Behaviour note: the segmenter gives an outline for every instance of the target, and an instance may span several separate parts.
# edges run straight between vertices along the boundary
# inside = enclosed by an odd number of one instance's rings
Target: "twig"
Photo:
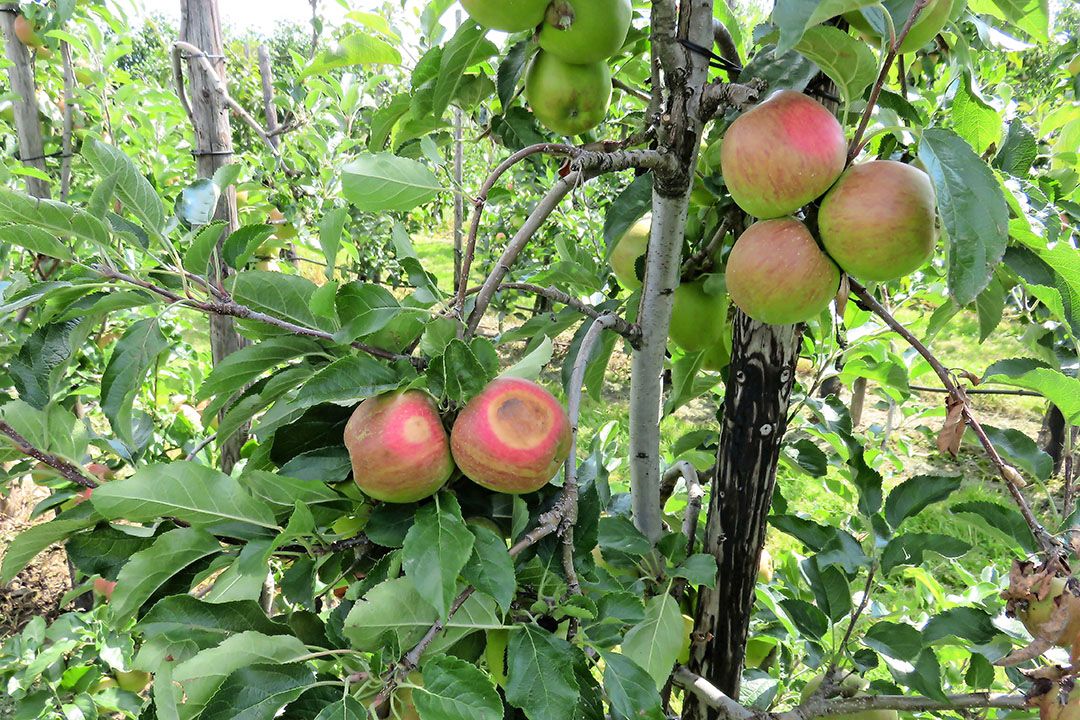
[[[765,88],[765,84],[756,79],[746,84],[730,83],[717,80],[704,87],[701,98],[701,117],[706,120],[713,118],[720,112],[729,108],[742,109],[757,101],[761,93]]]
[[[1030,390],[1008,389],[970,388],[965,388],[964,392],[969,395],[974,394],[1035,397],[1044,397],[1039,393]],[[914,385],[908,385],[909,389],[913,391],[943,394],[952,394],[951,389]]]
[[[176,70],[181,53],[186,53],[186,59],[199,61],[203,65],[208,76],[213,83],[215,90],[242,121],[250,127],[263,141],[277,159],[281,159],[280,153],[274,141],[268,136],[266,131],[228,92],[227,88],[208,57],[202,50],[189,43],[176,40],[173,44],[174,66],[174,76],[176,76]],[[183,77],[177,76],[181,83]]]
[[[858,606],[851,614],[848,625],[842,640],[838,648],[838,653],[842,653],[851,637],[857,621],[868,605],[874,577],[876,573],[877,567],[876,563],[870,566],[864,587],[862,597]],[[835,656],[825,677],[830,677],[836,668],[836,659]]]
[[[564,465],[564,485],[565,507],[559,530],[562,541],[562,562],[570,595],[581,595],[581,588],[574,565],[574,529],[578,515],[577,446],[581,406],[586,368],[603,331],[615,327],[616,316],[605,312],[593,321],[581,341],[571,374],[567,400],[567,409],[571,431],[570,449]],[[568,640],[576,634],[577,619],[572,617],[569,625]]]
[[[231,300],[220,300],[204,301],[178,295],[167,289],[125,274],[113,269],[98,265],[91,268],[105,278],[120,280],[148,290],[172,302],[210,314],[253,320],[285,330],[297,335],[337,342],[331,333],[306,327],[265,314]],[[425,363],[422,358],[395,353],[354,340],[350,345],[355,348],[375,357],[390,360],[408,360],[419,367]]]
[[[273,73],[269,51],[265,44],[260,44],[257,53],[266,126],[266,136],[275,149],[279,146],[280,140],[279,126],[273,98]]]
[[[612,86],[617,89],[621,90],[634,97],[647,103],[652,103],[652,95],[630,85],[616,77],[612,77]]]
[[[191,462],[201,451],[215,440],[217,436],[217,433],[213,433],[202,440],[189,452],[185,458],[185,462]]]
[[[916,19],[927,5],[930,0],[916,0],[910,15],[900,31],[893,40],[885,57],[877,79],[874,85],[856,131],[849,146],[848,157],[849,164],[856,156],[861,148],[862,139],[866,130],[891,66],[897,56],[899,47],[907,36]]]
[[[732,224],[730,216],[725,216],[709,242],[684,262],[681,269],[681,276],[684,281],[692,280],[691,274],[699,270],[707,269],[713,265],[713,259],[727,234],[731,229]]]
[[[673,676],[674,682],[695,695],[709,707],[719,711],[724,717],[730,720],[749,720],[754,717],[753,713],[700,676],[692,672],[684,666],[679,666]]]
[[[580,313],[595,320],[605,316],[610,316],[612,321],[610,329],[627,339],[634,347],[640,337],[640,327],[630,323],[620,316],[600,310],[552,286],[544,287],[535,284],[522,282],[509,282],[500,284],[496,291],[513,290],[530,293],[544,297],[554,302],[568,306]],[[475,286],[465,291],[466,296],[480,292],[482,286]]]
[[[45,452],[37,448],[5,421],[0,420],[0,432],[9,437],[16,450],[45,464],[56,470],[64,477],[70,481],[88,488],[96,488],[99,484],[88,477],[77,467],[71,463],[53,454]]]
[[[1016,482],[1017,471],[1005,463],[972,412],[964,391],[959,388],[950,373],[925,345],[900,323],[859,282],[849,278],[850,289],[892,329],[907,341],[932,367],[954,402],[961,405],[964,419],[976,435],[991,461],[1004,481],[1032,533],[1044,551],[1053,554],[1062,552],[1061,543],[1045,530],[1036,518]]]
[[[687,553],[692,555],[695,542],[699,518],[702,507],[704,495],[704,490],[700,480],[699,473],[689,461],[680,461],[676,465],[687,487],[688,499],[684,514],[684,519],[682,529],[683,533],[687,538]]]
[[[61,41],[60,49],[63,65],[64,99],[62,142],[61,177],[60,198],[62,202],[66,201],[70,190],[71,178],[71,167],[75,79],[70,44],[66,41]]]

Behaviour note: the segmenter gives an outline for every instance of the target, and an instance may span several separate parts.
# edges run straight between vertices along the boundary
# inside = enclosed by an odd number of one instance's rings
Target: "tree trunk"
[[[201,62],[189,62],[187,66],[189,78],[189,90],[195,135],[197,173],[200,178],[210,178],[221,167],[232,161],[232,142],[229,109],[220,95],[214,90],[215,84]],[[181,16],[180,39],[201,49],[207,56],[219,77],[225,82],[224,54],[218,0],[181,0]],[[234,318],[210,315],[212,359],[215,366],[246,343],[237,333]],[[221,196],[214,219],[225,221],[229,234],[238,228],[235,188],[229,186]],[[246,433],[242,430],[221,445],[221,468],[228,474],[239,458],[239,453]],[[219,270],[223,278],[230,272],[223,262]]]
[[[785,431],[790,396],[800,344],[801,330],[798,326],[773,326],[761,324],[737,311],[733,331],[733,354],[729,371],[716,475],[712,487],[703,549],[717,558],[719,583],[715,589],[701,588],[694,627],[708,639],[694,644],[689,667],[733,698],[737,699],[760,557],[766,530],[766,519],[772,497],[781,442]],[[720,716],[687,694],[683,717],[689,720],[713,720]]]

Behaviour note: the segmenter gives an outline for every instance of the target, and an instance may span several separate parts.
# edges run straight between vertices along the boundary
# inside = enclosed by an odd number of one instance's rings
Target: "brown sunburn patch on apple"
[[[515,449],[530,449],[542,444],[551,429],[552,419],[549,409],[525,393],[513,392],[497,400],[489,407],[488,420],[496,437],[509,447]]]

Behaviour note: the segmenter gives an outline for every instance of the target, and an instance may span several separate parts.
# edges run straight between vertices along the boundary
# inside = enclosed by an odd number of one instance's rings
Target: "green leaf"
[[[993,271],[1003,257],[1008,239],[1008,210],[1001,187],[991,170],[963,139],[947,129],[931,128],[924,131],[917,154],[927,169],[936,189],[938,209],[949,238],[949,260],[948,281],[950,292],[960,305],[966,305],[975,299],[989,282]]]
[[[458,91],[463,79],[465,70],[480,61],[498,53],[495,45],[485,39],[486,31],[473,22],[467,20],[459,27],[454,36],[443,47],[440,65],[440,71],[435,80],[431,112],[436,118],[441,117]]]
[[[931,648],[924,648],[914,665],[901,665],[890,666],[890,670],[898,683],[911,689],[920,694],[943,702],[946,698],[941,688],[941,675],[940,666],[936,655]],[[899,667],[911,667],[910,671],[901,671]]]
[[[145,381],[147,373],[161,354],[171,347],[162,333],[156,318],[146,318],[131,325],[115,347],[101,380],[101,409],[109,420],[113,430],[129,447],[134,446],[132,423],[132,409],[135,397]]]
[[[109,244],[109,229],[103,222],[89,213],[57,201],[39,199],[0,187],[0,217],[5,222],[4,233],[13,233],[10,241],[20,245],[20,239],[36,243],[48,243],[40,233],[27,233],[19,230],[19,226],[31,226],[54,236],[52,241],[59,245],[55,237],[83,239],[101,247]],[[70,257],[70,253],[65,247],[63,255],[53,255],[53,257]]]
[[[302,664],[282,665],[252,665],[234,671],[224,682],[208,703],[200,716],[201,720],[273,720],[284,706],[299,697],[316,679],[310,668]]]
[[[498,68],[496,78],[497,92],[500,103],[504,109],[509,108],[513,99],[518,83],[524,71],[530,48],[530,41],[519,41],[510,47],[504,54]]]
[[[201,228],[196,232],[188,249],[183,258],[183,266],[187,271],[200,276],[207,274],[209,264],[214,252],[226,229],[225,222],[215,222]]]
[[[1006,135],[999,150],[994,159],[993,163],[995,167],[1012,176],[1022,178],[1027,177],[1038,154],[1038,146],[1034,134],[1020,119],[1015,119],[1009,123]]]
[[[35,408],[44,410],[59,388],[71,363],[77,356],[77,351],[86,341],[95,324],[79,319],[64,322],[52,323],[38,328],[24,341],[17,354],[8,361],[8,373],[20,399]]]
[[[990,440],[1001,455],[1019,468],[1028,472],[1038,479],[1045,481],[1049,479],[1053,469],[1053,460],[1036,442],[1019,430],[1011,428],[1001,429],[984,424],[983,429]]]
[[[915,660],[923,649],[923,641],[922,632],[907,624],[883,621],[874,624],[865,634],[862,640],[865,645],[892,658],[909,661]]]
[[[142,224],[145,230],[156,235],[163,230],[165,218],[164,209],[160,199],[148,180],[140,173],[131,160],[121,151],[96,139],[92,139],[82,145],[82,155],[101,177],[115,176],[116,180],[115,190],[127,210],[133,214]]]
[[[849,614],[852,608],[852,600],[850,584],[846,576],[837,566],[821,563],[819,555],[801,564],[803,571],[810,583],[817,607],[833,622],[838,622]]]
[[[979,323],[979,343],[985,341],[1001,323],[1007,294],[1011,287],[1007,287],[996,274],[976,299],[976,307]]]
[[[773,9],[772,20],[780,29],[780,41],[777,53],[782,54],[795,47],[808,29],[838,15],[872,4],[874,0],[826,0],[822,2],[815,2],[808,0],[778,0]]]
[[[815,640],[821,640],[829,629],[830,623],[828,617],[818,607],[804,600],[790,598],[784,600],[780,603],[784,610],[802,633]]]
[[[270,504],[291,509],[297,502],[307,505],[312,505],[339,502],[343,497],[322,482],[294,478],[282,474],[258,470],[247,470],[239,477],[239,483],[256,497]]]
[[[59,515],[51,521],[35,525],[19,533],[6,545],[0,571],[0,585],[6,585],[43,550],[75,533],[95,525],[101,518],[81,505],[76,507]]]
[[[433,173],[424,165],[414,160],[384,153],[374,154],[362,154],[343,167],[341,179],[343,195],[360,210],[371,212],[396,211],[408,211],[433,199],[444,190]]]
[[[217,576],[211,589],[204,597],[206,601],[215,603],[245,600],[259,600],[269,569],[270,554],[273,549],[274,541],[267,539],[249,540],[241,549],[236,559]]]
[[[382,582],[370,590],[354,604],[345,621],[344,632],[355,650],[370,651],[379,649],[383,635],[389,633],[396,637],[398,648],[408,648],[415,644],[436,619],[436,614],[430,604],[422,598],[408,578],[400,577]]]
[[[496,690],[489,677],[474,665],[449,655],[432,657],[425,663],[423,669],[423,687],[413,689],[413,701],[422,720],[501,720],[503,716],[503,705]]]
[[[162,586],[171,578],[197,560],[221,552],[219,541],[204,530],[191,527],[173,530],[160,535],[152,546],[133,555],[120,571],[117,580],[117,584],[109,605],[110,614],[116,622],[121,623],[130,618]]]
[[[358,65],[398,65],[402,62],[400,52],[384,40],[374,37],[365,33],[357,32],[342,39],[333,47],[319,53],[303,73],[304,77],[319,74],[324,74],[328,71],[337,68]]]
[[[654,682],[648,672],[626,656],[618,653],[611,652],[603,655],[605,665],[603,675],[604,688],[610,703],[613,720],[663,720],[664,716],[661,704],[661,700]]]
[[[213,219],[221,193],[221,188],[209,178],[199,178],[183,189],[174,202],[174,212],[177,218],[189,226],[201,226],[209,224]]]
[[[576,706],[580,692],[574,672],[574,655],[572,645],[531,623],[512,633],[508,649],[506,699],[513,706],[521,709],[529,720],[565,720],[569,708]]]
[[[288,635],[268,635],[254,631],[246,631],[226,637],[218,646],[202,650],[173,669],[173,680],[184,685],[184,708],[188,717],[195,717],[232,672],[251,665],[262,664],[287,664],[295,662],[310,652],[299,639]]]
[[[420,595],[427,598],[438,613],[440,619],[445,619],[457,592],[457,579],[472,553],[474,538],[462,518],[460,508],[455,497],[449,493],[440,493],[430,502],[420,507],[415,516],[415,522],[406,535],[403,547],[403,569]]]
[[[314,720],[368,720],[369,716],[366,708],[358,701],[350,696],[346,696],[341,700],[327,706],[320,711]]]
[[[927,622],[922,631],[924,643],[930,644],[947,637],[955,637],[977,645],[987,644],[1002,632],[994,626],[992,616],[980,608],[970,607],[957,607],[945,611],[933,617]]]
[[[431,361],[427,373],[430,391],[438,397],[444,397],[454,403],[463,404],[480,392],[494,376],[474,351],[479,339],[473,341],[473,345],[468,345],[462,340],[455,338],[447,346],[443,354]]]
[[[372,118],[369,130],[368,149],[373,152],[380,152],[384,150],[395,125],[409,111],[411,104],[411,96],[405,93],[394,95],[391,99],[376,110]]]
[[[1029,552],[1034,552],[1037,546],[1029,528],[1020,513],[1012,507],[986,501],[972,501],[953,505],[950,509],[952,513],[971,513],[983,519],[987,528],[1015,540],[1022,549]]]
[[[336,260],[341,241],[345,223],[349,217],[348,208],[333,208],[324,214],[319,223],[319,240],[325,259],[326,267],[324,272],[328,280],[332,280],[335,272]]]
[[[1016,358],[996,362],[986,369],[983,379],[983,383],[998,383],[1036,391],[1059,408],[1069,424],[1080,424],[1080,379],[1068,376],[1038,360],[1026,358]]]
[[[462,571],[462,577],[473,586],[492,597],[504,611],[508,611],[516,591],[517,587],[513,560],[502,537],[487,527],[469,524],[468,528],[474,537],[473,552]]]
[[[662,688],[666,682],[680,649],[684,631],[683,621],[678,605],[672,597],[663,593],[652,598],[645,604],[645,616],[643,620],[628,631],[622,643],[622,654],[646,670],[653,679],[657,689]]]
[[[308,328],[320,328],[319,323],[309,308],[310,299],[317,287],[314,283],[300,276],[266,271],[250,270],[237,274],[232,281],[232,291],[237,301],[252,308],[280,319],[292,322]]]
[[[253,255],[277,230],[274,226],[268,224],[244,225],[228,235],[222,247],[222,258],[227,265],[234,268],[243,268]]]
[[[994,4],[999,8],[1008,20],[1040,42],[1046,42],[1049,38],[1050,5],[1048,0],[993,0]]]
[[[997,111],[977,95],[974,85],[975,81],[970,73],[965,73],[958,84],[952,101],[951,110],[952,125],[960,136],[970,144],[980,156],[1001,139],[1002,120]]]
[[[72,257],[70,250],[51,233],[41,228],[29,225],[2,225],[0,229],[4,236],[6,241],[35,253],[70,261]]]
[[[173,463],[145,466],[128,479],[112,481],[96,489],[90,498],[95,509],[108,519],[122,519],[132,522],[149,522],[162,517],[175,517],[198,526],[210,526],[217,523],[244,523],[270,529],[277,529],[272,512],[266,504],[251,497],[236,480],[214,469],[191,462],[178,461]]]
[[[336,298],[337,315],[342,319],[342,326],[335,336],[337,342],[346,343],[376,332],[382,329],[399,315],[415,311],[402,308],[399,302],[390,291],[379,285],[355,281],[343,285],[338,291]]]
[[[626,516],[602,516],[599,521],[599,545],[602,550],[612,550],[638,556],[643,555],[651,550],[652,545],[649,541],[633,524]]]
[[[196,397],[202,401],[216,395],[235,393],[267,371],[290,360],[320,352],[320,344],[313,339],[296,336],[285,336],[265,340],[256,344],[246,346],[234,352],[215,365],[200,387]]]
[[[799,42],[793,48],[814,63],[831,79],[835,82],[846,103],[862,97],[864,92],[876,79],[878,72],[878,61],[868,46],[838,28],[830,26],[818,26],[807,29]]]
[[[931,533],[907,533],[891,539],[882,552],[881,561],[883,570],[886,574],[896,567],[903,565],[922,565],[925,551],[932,551],[949,558],[956,558],[962,556],[971,549],[971,544],[950,536]]]
[[[68,539],[66,546],[68,557],[74,566],[88,576],[99,575],[108,580],[115,580],[119,571],[132,555],[149,547],[155,538],[143,536],[141,527],[136,528],[137,533],[123,531],[111,525],[103,524],[89,532],[76,534]]]
[[[920,475],[900,483],[890,492],[885,502],[885,518],[892,528],[898,528],[904,520],[917,514],[930,505],[946,499],[960,487],[961,477],[932,476]]]
[[[713,555],[705,553],[699,553],[690,556],[671,572],[672,576],[685,578],[693,585],[698,585],[715,588],[717,580],[717,561]]]

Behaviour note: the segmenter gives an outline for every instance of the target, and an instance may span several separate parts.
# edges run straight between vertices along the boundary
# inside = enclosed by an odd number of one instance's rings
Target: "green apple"
[[[554,0],[548,8],[539,35],[539,43],[541,48],[569,63],[586,64],[605,60],[618,52],[625,41],[630,26],[632,11],[630,0]]]
[[[540,123],[555,133],[571,136],[581,134],[598,126],[606,116],[612,92],[610,71],[604,61],[585,64],[570,64],[547,52],[539,51],[533,59],[526,74],[524,95],[534,115]]]
[[[534,28],[542,22],[550,0],[461,0],[462,6],[473,20],[484,27],[505,32],[518,32]]]
[[[728,299],[725,293],[709,294],[705,288],[705,278],[682,284],[675,290],[669,337],[675,344],[687,352],[702,352],[720,340],[726,320]]]
[[[898,52],[905,53],[914,52],[929,43],[942,29],[954,11],[957,17],[962,10],[964,3],[957,0],[929,0],[900,46]],[[871,42],[880,43],[882,36],[860,11],[856,10],[843,15],[850,25],[868,38]],[[899,34],[908,17],[900,12],[901,8],[906,9],[911,5],[897,0],[887,0],[884,4],[892,17],[895,32]],[[869,8],[868,12],[881,12]],[[959,9],[954,10],[954,5],[960,5]]]
[[[640,288],[642,283],[638,276],[637,267],[638,259],[645,255],[651,230],[651,215],[647,214],[630,227],[616,243],[610,254],[609,262],[617,279],[622,287],[631,291]]]

